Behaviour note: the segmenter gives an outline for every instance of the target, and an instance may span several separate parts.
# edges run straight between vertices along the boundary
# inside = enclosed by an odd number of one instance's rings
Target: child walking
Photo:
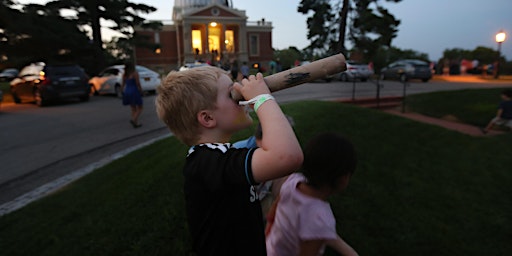
[[[183,170],[186,214],[194,253],[198,255],[266,255],[264,230],[260,203],[254,186],[260,183],[288,175],[301,166],[303,158],[302,150],[289,122],[272,96],[260,73],[252,75],[235,84],[224,70],[214,67],[199,67],[185,71],[171,72],[157,90],[156,107],[158,116],[178,139],[190,147]],[[231,98],[232,89],[241,94],[248,102],[255,110],[265,135],[259,148],[233,148],[229,142],[233,133],[249,127],[253,122],[245,107]]]
[[[336,221],[327,200],[331,195],[342,192],[348,185],[350,178],[355,170],[357,161],[355,151],[352,144],[344,138],[334,133],[323,133],[311,139],[304,149],[304,162],[300,173],[291,174],[282,186],[278,197],[269,213],[266,234],[267,254],[271,256],[322,255],[326,245],[342,255],[347,256],[357,255],[356,251],[343,240],[336,232]]]

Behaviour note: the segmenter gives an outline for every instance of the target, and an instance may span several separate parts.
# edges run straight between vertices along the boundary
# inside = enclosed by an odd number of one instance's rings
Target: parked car
[[[347,69],[339,74],[339,80],[346,82],[350,80],[351,81],[358,80],[358,79],[363,82],[367,81],[374,73],[373,68],[368,64],[361,63],[354,61],[348,60],[347,62],[346,60],[346,65]]]
[[[209,64],[200,62],[196,62],[194,63],[186,63],[182,66],[179,69],[179,71],[187,70],[193,68],[204,66],[209,66]]]
[[[19,73],[18,69],[12,68],[6,68],[8,69],[4,69],[1,73],[0,71],[0,81],[10,81],[17,77],[18,73]]]
[[[4,91],[0,90],[0,105],[2,103],[3,99],[3,92]]]
[[[91,85],[91,90],[95,95],[104,94],[114,94],[120,97],[122,96],[121,85],[122,81],[122,77],[124,73],[124,65],[115,65],[107,68],[100,72],[98,76],[93,77],[88,81]],[[156,92],[156,87],[160,85],[161,81],[160,75],[156,72],[144,66],[136,65],[136,69],[139,74],[140,81],[143,92]]]
[[[35,102],[38,106],[42,106],[46,105],[52,101],[56,101],[68,98],[78,97],[81,101],[85,101],[89,100],[90,86],[88,83],[88,76],[80,66],[75,64],[47,64],[41,62],[31,64],[23,68],[17,77],[10,82],[10,91],[15,103],[21,103],[25,101]]]
[[[406,60],[400,60],[392,63],[387,66],[381,70],[380,78],[383,80],[388,78],[393,79],[399,79],[402,83],[411,79],[420,79],[424,82],[428,81],[432,78],[432,74],[429,63],[421,60],[408,59]]]

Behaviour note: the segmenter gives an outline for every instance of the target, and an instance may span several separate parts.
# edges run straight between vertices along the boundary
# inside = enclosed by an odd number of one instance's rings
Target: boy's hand
[[[259,95],[264,94],[270,94],[270,91],[263,78],[263,76],[260,72],[255,75],[257,76],[251,75],[246,79],[242,79],[241,84],[235,81],[233,88],[245,98],[243,99],[249,100]]]

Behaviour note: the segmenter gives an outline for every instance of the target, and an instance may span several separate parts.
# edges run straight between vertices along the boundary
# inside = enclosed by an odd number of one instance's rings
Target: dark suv
[[[36,102],[37,105],[42,106],[46,105],[50,102],[68,98],[78,97],[81,101],[85,101],[89,100],[90,86],[88,83],[88,76],[81,67],[75,64],[55,64],[35,63],[23,68],[20,72],[17,78],[11,81],[10,86],[10,91],[15,103],[20,103],[24,101]]]

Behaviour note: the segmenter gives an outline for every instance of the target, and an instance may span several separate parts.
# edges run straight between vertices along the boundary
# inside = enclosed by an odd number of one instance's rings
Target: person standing
[[[138,72],[136,71],[134,63],[130,62],[125,63],[124,73],[122,79],[122,86],[121,90],[123,93],[123,105],[129,105],[131,108],[131,117],[130,122],[134,128],[138,128],[142,126],[139,122],[139,118],[142,112],[143,108],[143,103],[142,96],[143,92],[141,86]]]
[[[241,65],[240,72],[242,73],[243,79],[247,79],[249,76],[249,68],[247,64],[248,63],[244,61],[242,67]]]

